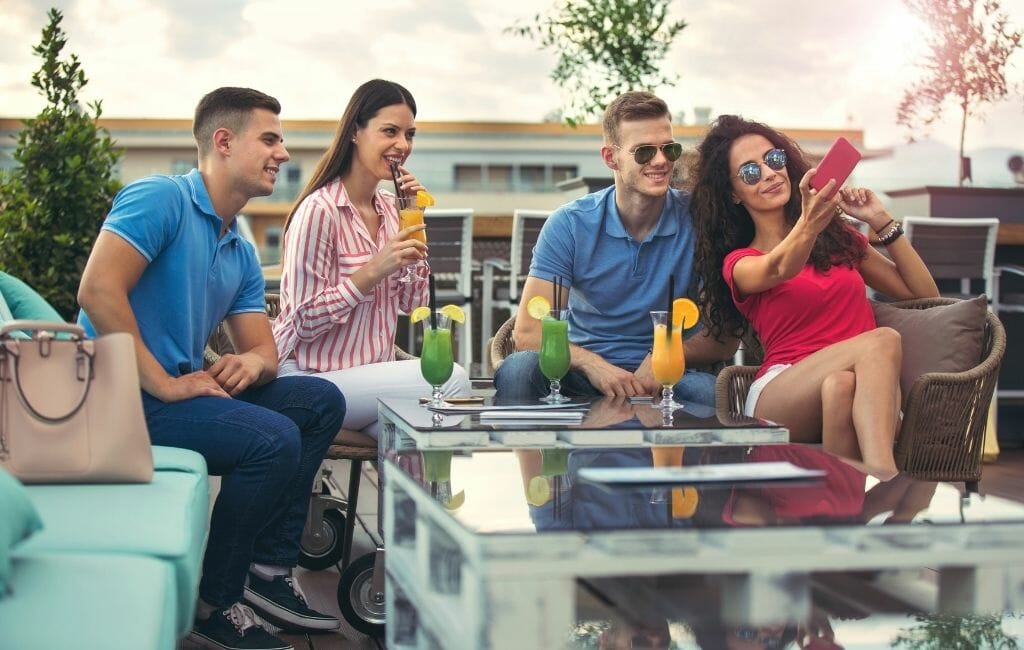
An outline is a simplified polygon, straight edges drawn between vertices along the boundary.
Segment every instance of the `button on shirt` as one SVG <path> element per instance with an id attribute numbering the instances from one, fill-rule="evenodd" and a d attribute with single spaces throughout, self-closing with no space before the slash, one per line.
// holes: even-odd
<path id="1" fill-rule="evenodd" d="M 639 243 L 625 230 L 615 203 L 615 192 L 613 186 L 580 198 L 556 210 L 546 221 L 534 250 L 529 275 L 548 281 L 559 275 L 572 287 L 569 296 L 569 336 L 571 342 L 598 354 L 610 363 L 629 370 L 637 368 L 646 356 L 651 345 L 653 330 L 650 311 L 667 309 L 669 276 L 675 274 L 675 297 L 685 296 L 691 284 L 695 242 L 689 207 L 689 195 L 679 190 L 669 190 L 656 227 Z M 699 329 L 693 328 L 685 333 L 690 336 Z"/>
<path id="2" fill-rule="evenodd" d="M 275 322 L 274 333 L 280 360 L 295 359 L 299 369 L 323 372 L 394 360 L 394 343 L 399 310 L 407 313 L 428 301 L 426 278 L 407 283 L 398 282 L 399 273 L 394 273 L 364 294 L 354 284 L 350 276 L 371 260 L 398 230 L 398 215 L 392 194 L 378 189 L 372 201 L 381 221 L 377 232 L 370 234 L 339 178 L 335 179 L 303 200 L 295 212 L 284 238 L 284 263 L 281 280 L 281 312 Z"/>

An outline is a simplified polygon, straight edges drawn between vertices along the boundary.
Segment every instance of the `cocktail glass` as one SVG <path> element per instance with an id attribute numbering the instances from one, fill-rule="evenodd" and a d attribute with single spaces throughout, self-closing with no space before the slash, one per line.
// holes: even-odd
<path id="1" fill-rule="evenodd" d="M 668 311 L 650 311 L 653 327 L 652 370 L 654 378 L 662 387 L 662 400 L 652 406 L 670 412 L 684 406 L 674 400 L 674 386 L 682 377 L 685 370 L 685 360 L 681 326 L 671 327 Z"/>
<path id="2" fill-rule="evenodd" d="M 396 205 L 399 216 L 399 230 L 418 225 L 424 225 L 424 209 L 418 206 L 415 196 L 396 196 Z M 412 282 L 417 276 L 417 270 L 426 266 L 425 260 L 405 266 L 398 280 L 404 283 Z M 426 230 L 420 230 L 411 234 L 409 238 L 414 239 L 426 244 Z"/>
<path id="3" fill-rule="evenodd" d="M 550 382 L 550 394 L 540 400 L 549 403 L 563 403 L 571 400 L 560 393 L 561 387 L 560 381 L 568 371 L 570 364 L 570 356 L 568 336 L 568 309 L 553 309 L 541 322 L 542 331 L 539 355 L 539 364 L 541 372 Z"/>
<path id="4" fill-rule="evenodd" d="M 451 377 L 453 370 L 452 335 L 450 317 L 439 311 L 435 311 L 436 326 L 432 326 L 430 317 L 425 318 L 421 321 L 424 325 L 422 349 L 420 358 L 421 372 L 424 378 L 432 387 L 432 395 L 428 406 L 441 407 L 448 405 L 443 399 L 442 386 Z"/>

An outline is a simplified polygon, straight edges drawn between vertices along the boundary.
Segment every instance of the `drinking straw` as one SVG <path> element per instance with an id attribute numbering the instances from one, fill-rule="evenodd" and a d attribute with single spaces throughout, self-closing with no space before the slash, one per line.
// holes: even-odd
<path id="1" fill-rule="evenodd" d="M 395 162 L 390 162 L 389 165 L 392 173 L 394 184 L 396 197 L 403 198 L 405 194 L 401 191 L 399 181 L 400 176 L 398 166 L 399 168 L 399 163 Z"/>
<path id="2" fill-rule="evenodd" d="M 669 278 L 668 292 L 667 321 L 666 333 L 671 337 L 671 332 L 673 324 L 673 306 L 674 284 L 674 274 L 671 274 Z"/>
<path id="3" fill-rule="evenodd" d="M 559 317 L 559 307 L 560 303 L 559 301 L 560 297 L 559 276 L 552 276 L 553 293 L 552 296 L 552 307 L 553 317 L 557 320 Z"/>
<path id="4" fill-rule="evenodd" d="M 436 302 L 435 279 L 432 273 L 428 274 L 429 292 L 429 303 L 430 315 L 431 329 L 437 330 Z"/>

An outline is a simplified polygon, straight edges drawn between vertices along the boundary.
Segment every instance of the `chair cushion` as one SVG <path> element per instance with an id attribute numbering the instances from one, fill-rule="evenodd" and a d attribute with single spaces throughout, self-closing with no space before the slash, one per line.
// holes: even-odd
<path id="1" fill-rule="evenodd" d="M 138 485 L 118 484 L 94 485 L 31 485 L 27 490 L 43 521 L 44 529 L 19 547 L 18 555 L 60 552 L 91 553 L 117 553 L 147 556 L 163 560 L 173 569 L 171 581 L 177 593 L 175 628 L 180 635 L 190 628 L 197 595 L 202 555 L 208 530 L 209 484 L 206 474 L 197 474 L 186 460 L 188 454 L 175 455 L 173 450 L 162 450 L 160 463 L 165 468 L 156 470 L 151 484 Z M 185 469 L 168 469 L 175 461 Z"/>
<path id="2" fill-rule="evenodd" d="M 892 327 L 901 334 L 902 340 L 903 361 L 900 382 L 903 398 L 907 398 L 912 385 L 920 375 L 929 372 L 963 372 L 977 365 L 981 359 L 984 328 L 986 319 L 987 301 L 985 295 L 951 304 L 922 309 L 901 308 L 882 303 L 873 303 L 877 326 Z"/>
<path id="3" fill-rule="evenodd" d="M 4 599 L 6 582 L 10 568 L 11 552 L 14 546 L 42 527 L 42 522 L 24 486 L 4 469 L 0 467 L 0 520 L 0 599 Z"/>
<path id="4" fill-rule="evenodd" d="M 22 650 L 51 650 L 60 648 L 137 650 L 141 649 L 174 650 L 178 637 L 174 629 L 174 581 L 171 566 L 151 558 L 123 555 L 45 553 L 15 558 L 12 563 L 10 593 L 0 604 L 0 647 Z"/>

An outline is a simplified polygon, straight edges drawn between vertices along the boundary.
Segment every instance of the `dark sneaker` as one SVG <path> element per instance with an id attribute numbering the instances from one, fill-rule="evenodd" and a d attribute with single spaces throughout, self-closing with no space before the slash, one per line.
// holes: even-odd
<path id="1" fill-rule="evenodd" d="M 196 620 L 193 628 L 188 636 L 188 640 L 202 647 L 219 650 L 294 650 L 293 646 L 268 633 L 258 625 L 256 617 L 252 609 L 240 603 L 236 603 L 227 609 L 212 613 L 206 620 Z"/>
<path id="2" fill-rule="evenodd" d="M 339 628 L 341 622 L 336 617 L 318 612 L 308 607 L 304 596 L 291 576 L 277 576 L 272 580 L 263 580 L 250 571 L 242 599 L 254 608 L 262 617 L 285 630 L 293 632 L 318 631 L 332 631 Z"/>

